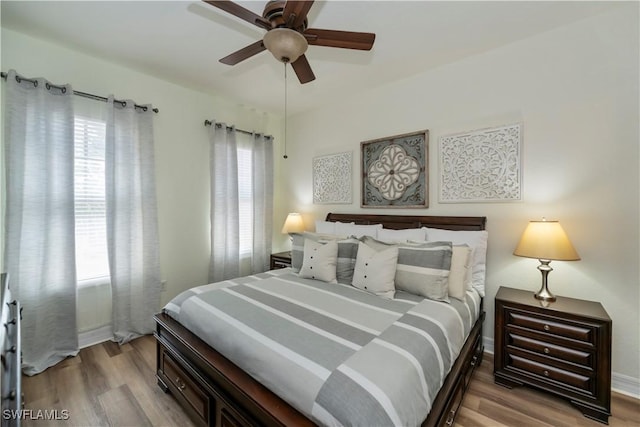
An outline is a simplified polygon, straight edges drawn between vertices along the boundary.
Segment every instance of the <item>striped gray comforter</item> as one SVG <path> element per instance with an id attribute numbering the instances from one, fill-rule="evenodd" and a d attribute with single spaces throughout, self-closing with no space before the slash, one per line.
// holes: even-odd
<path id="1" fill-rule="evenodd" d="M 180 294 L 165 306 L 164 311 L 316 423 L 323 425 L 389 426 L 394 425 L 419 425 L 429 413 L 433 401 L 478 316 L 480 297 L 475 291 L 468 291 L 464 302 L 451 298 L 451 304 L 434 301 L 398 291 L 394 300 L 387 300 L 346 285 L 332 284 L 301 278 L 289 269 L 282 269 L 193 288 Z"/>

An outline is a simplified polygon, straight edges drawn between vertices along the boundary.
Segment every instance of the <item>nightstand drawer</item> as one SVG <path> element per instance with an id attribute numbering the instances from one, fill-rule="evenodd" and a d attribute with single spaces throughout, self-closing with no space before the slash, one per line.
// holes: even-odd
<path id="1" fill-rule="evenodd" d="M 532 351 L 540 354 L 585 366 L 591 368 L 594 366 L 594 358 L 592 352 L 573 349 L 543 341 L 526 337 L 512 332 L 507 332 L 507 345 L 511 345 L 520 348 Z"/>
<path id="2" fill-rule="evenodd" d="M 273 261 L 272 269 L 279 269 L 284 268 L 291 267 L 291 263 L 286 261 L 276 260 Z"/>
<path id="3" fill-rule="evenodd" d="M 549 334 L 585 342 L 593 345 L 595 336 L 594 329 L 585 324 L 575 325 L 561 319 L 549 317 L 540 314 L 530 315 L 529 313 L 512 310 L 508 312 L 507 325 L 514 325 Z"/>
<path id="4" fill-rule="evenodd" d="M 592 377 L 568 371 L 552 366 L 517 356 L 509 352 L 508 356 L 512 361 L 508 364 L 514 368 L 522 370 L 534 375 L 539 379 L 545 381 L 553 380 L 588 392 L 592 394 Z"/>
<path id="5" fill-rule="evenodd" d="M 271 254 L 270 259 L 270 270 L 292 267 L 291 252 L 280 252 L 282 253 Z"/>

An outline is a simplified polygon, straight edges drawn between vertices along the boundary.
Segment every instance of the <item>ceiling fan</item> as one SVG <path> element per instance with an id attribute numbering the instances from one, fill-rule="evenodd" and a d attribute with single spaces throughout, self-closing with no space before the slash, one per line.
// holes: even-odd
<path id="1" fill-rule="evenodd" d="M 375 39 L 375 34 L 368 33 L 307 28 L 307 15 L 314 1 L 275 0 L 267 1 L 262 17 L 230 0 L 203 0 L 204 2 L 223 10 L 254 25 L 267 31 L 263 39 L 247 46 L 221 59 L 220 62 L 229 65 L 234 65 L 265 50 L 269 50 L 278 61 L 291 64 L 301 84 L 315 80 L 315 76 L 305 55 L 308 45 L 332 47 L 361 50 L 371 50 Z"/>

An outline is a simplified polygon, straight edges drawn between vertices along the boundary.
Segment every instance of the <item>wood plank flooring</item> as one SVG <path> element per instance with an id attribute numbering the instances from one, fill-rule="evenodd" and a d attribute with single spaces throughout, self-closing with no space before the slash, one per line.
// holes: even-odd
<path id="1" fill-rule="evenodd" d="M 31 409 L 34 415 L 40 410 L 68 410 L 69 420 L 50 421 L 25 419 L 23 426 L 170 426 L 189 427 L 194 425 L 171 396 L 163 393 L 157 385 L 155 377 L 156 355 L 154 337 L 146 336 L 122 346 L 107 342 L 81 350 L 78 356 L 68 359 L 38 375 L 31 377 L 23 377 L 23 388 L 25 399 L 25 409 Z M 459 427 L 485 426 L 489 427 L 510 426 L 584 426 L 603 427 L 601 423 L 587 419 L 566 401 L 523 386 L 512 390 L 493 384 L 493 360 L 491 355 L 486 355 L 482 364 L 476 371 L 457 418 L 455 425 Z M 612 416 L 609 421 L 611 426 L 640 426 L 640 401 L 614 392 L 612 399 Z"/>
<path id="2" fill-rule="evenodd" d="M 69 413 L 68 420 L 49 421 L 45 420 L 23 420 L 23 426 L 169 426 L 190 427 L 194 425 L 170 394 L 165 394 L 157 385 L 155 376 L 156 364 L 156 346 L 154 336 L 144 336 L 122 346 L 109 342 L 82 349 L 78 356 L 66 360 L 38 375 L 31 377 L 23 376 L 23 388 L 25 409 L 31 409 L 34 414 L 39 410 L 66 409 Z"/>

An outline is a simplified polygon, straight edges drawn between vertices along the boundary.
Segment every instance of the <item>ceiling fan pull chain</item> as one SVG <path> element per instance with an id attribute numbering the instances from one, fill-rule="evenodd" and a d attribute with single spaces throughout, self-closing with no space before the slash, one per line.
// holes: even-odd
<path id="1" fill-rule="evenodd" d="M 284 125 L 284 154 L 283 158 L 286 159 L 288 158 L 287 151 L 287 64 L 283 62 L 284 70 Z"/>

